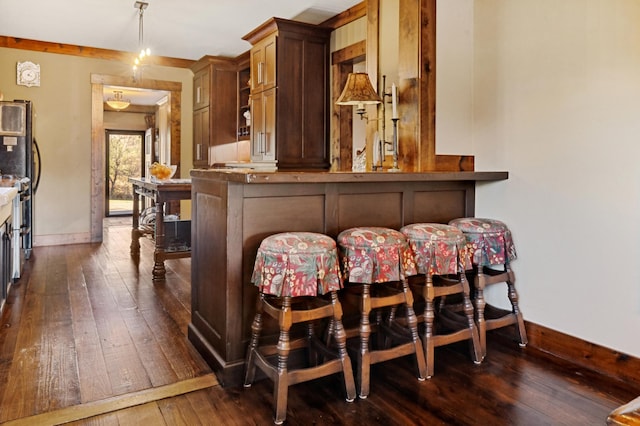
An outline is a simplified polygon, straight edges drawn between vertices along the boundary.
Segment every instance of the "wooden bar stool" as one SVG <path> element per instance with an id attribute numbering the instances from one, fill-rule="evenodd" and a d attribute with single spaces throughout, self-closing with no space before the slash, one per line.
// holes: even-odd
<path id="1" fill-rule="evenodd" d="M 465 234 L 473 265 L 474 276 L 474 303 L 483 357 L 486 356 L 486 331 L 495 329 L 515 324 L 520 347 L 526 346 L 527 342 L 526 332 L 523 317 L 518 304 L 518 296 L 515 286 L 515 275 L 510 266 L 511 262 L 517 258 L 516 251 L 509 228 L 502 222 L 494 219 L 472 218 L 461 218 L 452 220 L 449 224 L 456 227 Z M 505 282 L 507 286 L 507 294 L 511 304 L 511 311 L 498 308 L 486 303 L 484 293 L 486 286 Z"/>
<path id="2" fill-rule="evenodd" d="M 358 331 L 359 345 L 356 371 L 360 398 L 366 398 L 370 390 L 370 365 L 407 355 L 414 354 L 417 361 L 419 380 L 424 380 L 426 376 L 426 369 L 423 350 L 417 327 L 417 319 L 413 309 L 413 296 L 404 276 L 416 274 L 415 265 L 406 240 L 402 233 L 392 229 L 377 227 L 359 227 L 344 230 L 337 236 L 339 254 L 344 278 L 351 284 L 345 290 L 355 290 L 356 286 L 359 293 L 352 293 L 357 301 L 360 314 Z M 407 313 L 406 333 L 408 337 L 408 342 L 397 344 L 391 347 L 378 347 L 374 350 L 370 346 L 370 338 L 372 331 L 370 316 L 372 312 L 385 307 L 392 307 L 403 304 Z M 402 287 L 398 290 L 383 283 L 399 282 Z M 383 333 L 382 327 L 377 327 L 377 333 Z"/>
<path id="3" fill-rule="evenodd" d="M 252 334 L 247 356 L 244 386 L 250 387 L 254 379 L 256 365 L 274 382 L 275 413 L 274 422 L 279 425 L 286 419 L 288 389 L 291 385 L 342 372 L 348 402 L 354 401 L 356 393 L 351 362 L 346 349 L 346 336 L 342 322 L 342 308 L 336 293 L 342 286 L 335 241 L 331 238 L 321 234 L 306 232 L 294 232 L 271 235 L 263 240 L 258 250 L 251 281 L 260 289 L 255 317 L 252 326 Z M 263 325 L 263 313 L 278 321 L 279 335 L 277 344 L 261 344 L 260 337 Z M 331 332 L 336 345 L 329 348 L 316 336 L 315 323 L 324 318 L 332 320 Z M 288 364 L 290 352 L 306 348 L 310 365 L 304 368 L 289 368 Z M 290 332 L 294 324 L 306 324 L 305 333 L 300 338 L 291 339 Z"/>
<path id="4" fill-rule="evenodd" d="M 414 284 L 410 278 L 411 289 L 424 301 L 424 313 L 420 318 L 424 324 L 422 335 L 426 362 L 428 379 L 434 374 L 434 351 L 436 347 L 468 339 L 473 362 L 479 364 L 482 360 L 482 352 L 478 332 L 474 318 L 474 310 L 471 302 L 469 285 L 465 276 L 465 270 L 471 265 L 466 247 L 466 240 L 464 234 L 456 228 L 445 224 L 431 223 L 419 223 L 405 226 L 399 230 L 405 235 L 413 253 L 418 273 L 424 275 L 424 279 Z M 462 325 L 446 316 L 446 311 L 438 312 L 434 309 L 434 303 L 437 298 L 458 295 L 462 297 L 462 306 L 466 321 Z"/>

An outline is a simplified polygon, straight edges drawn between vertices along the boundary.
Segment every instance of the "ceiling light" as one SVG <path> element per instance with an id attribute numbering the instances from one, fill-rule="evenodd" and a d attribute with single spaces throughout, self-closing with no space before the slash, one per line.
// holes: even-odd
<path id="1" fill-rule="evenodd" d="M 134 60 L 133 70 L 135 75 L 138 71 L 139 66 L 142 66 L 145 58 L 151 55 L 150 49 L 144 47 L 144 27 L 143 22 L 144 10 L 150 5 L 146 2 L 141 1 L 137 1 L 133 4 L 135 8 L 138 9 L 139 21 L 139 46 L 140 52 Z"/>
<path id="2" fill-rule="evenodd" d="M 114 91 L 114 98 L 108 98 L 106 103 L 112 108 L 119 111 L 127 108 L 130 104 L 130 100 L 122 97 L 122 91 Z"/>

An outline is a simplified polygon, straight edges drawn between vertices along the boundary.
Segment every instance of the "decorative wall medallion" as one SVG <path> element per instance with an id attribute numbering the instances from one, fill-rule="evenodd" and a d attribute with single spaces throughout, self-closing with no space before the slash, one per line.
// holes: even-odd
<path id="1" fill-rule="evenodd" d="M 23 62 L 17 62 L 17 84 L 27 86 L 27 87 L 40 86 L 40 65 L 29 61 Z"/>

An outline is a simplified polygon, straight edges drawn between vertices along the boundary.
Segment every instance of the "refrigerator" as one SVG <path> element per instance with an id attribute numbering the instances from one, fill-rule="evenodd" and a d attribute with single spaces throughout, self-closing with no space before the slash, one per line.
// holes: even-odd
<path id="1" fill-rule="evenodd" d="M 31 101 L 25 100 L 15 100 L 13 101 L 0 101 L 0 172 L 3 182 L 11 182 L 18 188 L 19 196 L 19 204 L 14 208 L 13 227 L 13 249 L 16 253 L 21 252 L 21 257 L 29 259 L 33 245 L 33 234 L 32 230 L 34 205 L 33 198 L 39 182 L 41 164 L 39 151 L 33 135 L 33 106 Z M 19 278 L 19 269 L 16 274 Z"/>

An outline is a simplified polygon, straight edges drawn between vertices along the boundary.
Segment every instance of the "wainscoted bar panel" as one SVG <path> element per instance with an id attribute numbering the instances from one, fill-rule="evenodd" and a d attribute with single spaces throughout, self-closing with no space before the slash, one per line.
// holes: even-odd
<path id="1" fill-rule="evenodd" d="M 210 170 L 192 170 L 192 242 L 192 321 L 189 327 L 189 339 L 212 367 L 223 386 L 241 384 L 244 358 L 255 308 L 256 289 L 250 281 L 256 252 L 261 240 L 268 235 L 284 231 L 303 231 L 320 232 L 335 238 L 341 230 L 356 226 L 384 226 L 398 228 L 416 219 L 423 221 L 447 221 L 456 217 L 473 216 L 475 185 L 476 180 L 503 180 L 508 178 L 508 172 L 376 173 L 277 172 L 258 172 L 240 169 L 214 169 Z"/>

